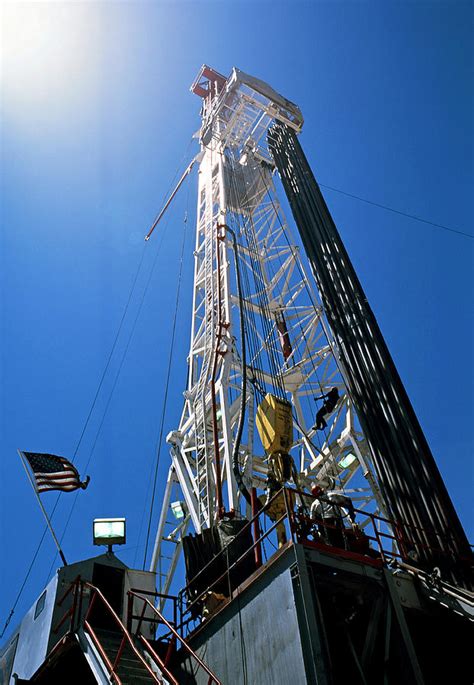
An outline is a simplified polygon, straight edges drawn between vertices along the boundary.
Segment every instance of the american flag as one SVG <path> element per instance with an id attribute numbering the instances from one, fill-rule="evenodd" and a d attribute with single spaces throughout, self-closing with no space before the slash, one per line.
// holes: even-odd
<path id="1" fill-rule="evenodd" d="M 84 482 L 81 482 L 78 471 L 67 459 L 55 455 L 39 453 L 22 452 L 31 467 L 36 483 L 36 491 L 40 493 L 51 490 L 72 491 L 80 488 L 85 490 L 90 480 L 88 476 Z"/>

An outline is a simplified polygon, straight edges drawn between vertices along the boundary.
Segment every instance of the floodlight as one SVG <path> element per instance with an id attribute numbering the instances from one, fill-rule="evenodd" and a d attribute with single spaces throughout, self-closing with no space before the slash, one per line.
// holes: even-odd
<path id="1" fill-rule="evenodd" d="M 115 544 L 125 544 L 126 540 L 126 522 L 125 518 L 109 518 L 105 519 L 94 519 L 93 524 L 93 545 L 105 545 L 110 547 Z"/>
<path id="2" fill-rule="evenodd" d="M 178 501 L 176 501 L 171 503 L 171 509 L 173 514 L 175 518 L 179 520 L 184 518 L 186 514 L 186 506 L 184 502 Z"/>
<path id="3" fill-rule="evenodd" d="M 350 453 L 346 453 L 348 454 L 342 459 L 338 462 L 338 466 L 342 469 L 345 469 L 352 465 L 357 458 L 354 454 Z"/>

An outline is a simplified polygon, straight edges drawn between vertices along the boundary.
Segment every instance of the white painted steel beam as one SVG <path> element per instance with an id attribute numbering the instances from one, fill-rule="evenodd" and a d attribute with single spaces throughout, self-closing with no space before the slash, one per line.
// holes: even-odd
<path id="1" fill-rule="evenodd" d="M 266 132 L 274 117 L 286 118 L 296 130 L 302 125 L 297 108 L 262 83 L 235 70 L 216 100 L 204 102 L 201 133 L 202 153 L 198 178 L 194 280 L 188 378 L 184 408 L 178 429 L 170 434 L 173 477 L 178 481 L 195 533 L 214 523 L 219 515 L 216 482 L 216 448 L 221 465 L 223 508 L 242 517 L 248 512 L 233 475 L 232 460 L 239 420 L 242 374 L 247 376 L 246 418 L 238 457 L 246 486 L 262 487 L 267 471 L 267 459 L 254 427 L 256 410 L 264 392 L 278 392 L 278 382 L 273 373 L 275 365 L 283 383 L 283 393 L 293 404 L 295 444 L 292 453 L 304 485 L 328 474 L 336 477 L 338 486 L 369 487 L 369 507 L 380 509 L 380 501 L 363 437 L 354 425 L 354 414 L 338 365 L 337 344 L 331 336 L 299 249 L 285 220 L 272 177 L 273 171 L 266 146 Z M 339 389 L 341 398 L 334 413 L 327 417 L 328 429 L 324 434 L 312 428 L 320 404 L 312 399 L 335 386 Z M 153 557 L 154 567 L 165 539 L 171 493 L 167 485 Z M 292 353 L 285 359 L 277 330 L 276 316 L 285 316 Z M 240 327 L 240 308 L 244 311 L 248 368 L 242 369 L 242 343 Z M 180 545 L 163 575 L 162 587 L 169 589 L 179 553 Z M 234 260 L 238 259 L 244 292 L 238 293 Z M 238 250 L 235 256 L 231 234 L 220 226 L 228 224 L 236 235 Z M 348 468 L 343 464 L 349 453 L 356 458 Z M 212 405 L 212 384 L 214 383 L 216 407 Z M 214 415 L 216 419 L 217 443 L 214 437 Z"/>

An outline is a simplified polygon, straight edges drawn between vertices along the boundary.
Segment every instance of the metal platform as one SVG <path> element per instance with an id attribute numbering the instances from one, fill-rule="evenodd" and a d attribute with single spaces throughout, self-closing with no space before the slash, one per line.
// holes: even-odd
<path id="1" fill-rule="evenodd" d="M 467 595 L 464 615 L 442 601 L 430 601 L 421 586 L 423 581 L 416 574 L 377 563 L 372 559 L 341 554 L 289 541 L 247 581 L 233 591 L 231 598 L 223 602 L 216 612 L 187 637 L 189 645 L 225 683 L 242 683 L 263 685 L 363 683 L 376 685 L 427 684 L 454 682 L 458 685 L 472 683 L 473 674 L 469 654 L 474 623 L 467 617 L 473 606 Z M 205 674 L 193 673 L 192 663 L 183 654 L 180 660 L 180 683 L 206 684 Z M 446 591 L 437 589 L 446 599 Z"/>

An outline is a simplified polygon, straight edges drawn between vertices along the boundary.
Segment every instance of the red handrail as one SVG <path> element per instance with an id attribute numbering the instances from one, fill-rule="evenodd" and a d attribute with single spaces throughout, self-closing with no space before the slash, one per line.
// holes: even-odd
<path id="1" fill-rule="evenodd" d="M 391 557 L 402 556 L 398 554 L 384 550 L 379 537 L 386 537 L 396 542 L 399 546 L 403 546 L 406 541 L 406 534 L 410 530 L 416 530 L 426 532 L 424 528 L 415 525 L 398 522 L 363 510 L 354 509 L 355 512 L 361 514 L 362 516 L 370 518 L 372 526 L 375 533 L 375 537 L 368 536 L 371 540 L 376 541 L 379 546 L 379 550 L 384 558 L 387 556 Z M 397 532 L 397 534 L 391 535 L 377 530 L 376 521 L 382 522 Z M 285 490 L 290 490 L 295 493 L 308 499 L 316 499 L 312 494 L 297 489 L 289 488 L 285 488 Z M 432 546 L 417 542 L 417 546 L 424 549 L 429 549 L 437 552 L 445 556 L 448 554 L 444 551 Z"/>
<path id="2" fill-rule="evenodd" d="M 213 580 L 212 584 L 208 586 L 203 592 L 192 600 L 192 602 L 187 603 L 187 611 L 201 600 L 212 587 L 216 585 L 228 575 L 230 571 L 237 567 L 239 563 L 250 554 L 253 549 L 258 545 L 287 518 L 287 514 L 285 512 L 281 517 L 274 521 L 271 527 L 266 530 L 258 539 L 254 541 L 253 545 L 245 551 L 217 578 Z M 183 592 L 190 588 L 195 579 L 199 576 L 202 571 L 201 570 L 183 590 Z M 222 551 L 212 559 L 210 563 L 220 555 L 224 553 Z M 234 540 L 235 540 L 242 531 L 241 531 L 235 536 Z M 246 525 L 242 530 L 247 527 Z"/>
<path id="3" fill-rule="evenodd" d="M 72 606 L 67 610 L 55 628 L 56 633 L 69 616 L 71 616 L 71 626 L 69 632 L 72 632 L 75 618 L 82 615 L 82 604 L 85 587 L 91 589 L 91 597 L 87 611 L 83 621 L 84 628 L 91 638 L 106 666 L 112 678 L 117 685 L 122 685 L 122 681 L 116 672 L 126 644 L 128 642 L 132 650 L 155 682 L 162 685 L 163 680 L 158 677 L 147 663 L 134 644 L 130 631 L 123 623 L 99 588 L 86 581 L 82 581 L 79 575 L 70 585 L 57 603 L 59 607 L 70 593 L 74 591 L 74 598 Z M 122 638 L 114 662 L 110 660 L 99 638 L 90 622 L 89 618 L 98 596 L 122 633 Z M 172 685 L 180 685 L 167 668 L 165 663 L 155 651 L 143 635 L 138 635 L 161 671 Z M 133 616 L 132 607 L 134 595 L 145 601 L 141 619 L 143 619 L 147 603 L 154 608 L 148 601 L 134 590 L 129 593 L 128 622 L 130 629 Z M 195 655 L 197 659 L 206 671 L 212 674 L 209 681 L 221 685 L 208 669 L 204 663 Z M 157 612 L 162 622 L 166 624 L 173 635 L 178 635 L 174 629 L 159 612 Z M 144 594 L 159 595 L 159 593 L 144 590 Z M 177 598 L 170 595 L 166 597 L 176 601 Z M 171 641 L 176 641 L 174 636 Z M 176 615 L 176 605 L 174 611 Z"/>
<path id="4" fill-rule="evenodd" d="M 245 532 L 254 522 L 257 519 L 268 509 L 270 505 L 281 492 L 282 489 L 274 493 L 273 495 L 265 505 L 249 520 L 247 522 L 235 536 L 232 540 L 235 540 Z M 181 592 L 189 591 L 192 584 L 195 584 L 196 579 L 207 571 L 215 561 L 218 558 L 222 556 L 226 553 L 226 547 L 217 554 L 203 567 L 200 570 L 193 578 L 191 582 L 184 587 Z M 259 542 L 266 537 L 276 526 L 275 524 L 259 538 Z M 278 521 L 277 523 L 279 523 L 287 517 L 285 513 Z M 257 543 L 255 540 L 254 543 L 248 550 L 254 549 Z M 238 561 L 245 556 L 246 556 L 247 552 L 237 560 Z"/>
<path id="5" fill-rule="evenodd" d="M 379 553 L 380 557 L 376 559 L 357 551 L 346 550 L 355 558 L 359 558 L 369 563 L 386 563 L 393 559 L 400 559 L 406 557 L 406 549 L 407 537 L 409 542 L 409 529 L 416 527 L 404 525 L 364 510 L 354 509 L 354 511 L 363 517 L 369 519 L 372 530 L 372 536 L 364 530 L 367 540 L 374 543 L 375 551 Z M 299 520 L 304 520 L 313 525 L 313 520 L 301 514 L 297 515 L 288 501 L 288 490 L 293 496 L 298 495 L 306 500 L 316 498 L 311 494 L 297 489 L 285 487 L 274 493 L 265 506 L 252 516 L 250 520 L 235 537 L 239 537 L 250 526 L 254 525 L 269 506 L 273 500 L 283 492 L 285 500 L 286 512 L 268 529 L 256 539 L 250 547 L 229 567 L 202 592 L 187 603 L 186 613 L 204 597 L 206 593 L 226 576 L 234 568 L 281 523 L 287 518 L 288 519 L 293 541 L 304 542 L 305 538 L 298 535 L 295 523 Z M 196 579 L 205 574 L 208 569 L 226 550 L 222 550 L 199 571 L 180 593 L 181 596 L 187 592 L 189 601 L 189 591 L 196 582 Z M 399 551 L 384 548 L 384 538 L 398 544 Z M 378 529 L 377 525 L 378 521 L 392 530 L 386 532 Z M 442 552 L 421 543 L 417 543 L 417 547 Z M 332 525 L 321 521 L 321 525 L 328 528 Z M 187 621 L 182 621 L 181 628 L 185 625 Z M 342 533 L 349 530 L 343 527 Z M 310 544 L 321 544 L 317 542 Z"/>
<path id="6" fill-rule="evenodd" d="M 157 616 L 160 622 L 164 623 L 177 640 L 179 640 L 187 652 L 197 661 L 199 665 L 209 676 L 209 685 L 213 682 L 217 685 L 222 685 L 222 683 L 193 650 L 161 613 L 147 598 L 134 591 L 129 591 L 128 594 L 136 597 L 148 605 Z"/>
<path id="7" fill-rule="evenodd" d="M 171 685 L 179 685 L 179 683 L 170 672 L 166 667 L 163 661 L 153 648 L 147 639 L 140 633 L 138 636 L 143 643 L 159 665 L 167 680 L 171 682 Z"/>
<path id="8" fill-rule="evenodd" d="M 74 620 L 76 614 L 77 604 L 77 595 L 78 583 L 80 579 L 79 574 L 76 578 L 67 589 L 62 596 L 56 603 L 59 608 L 71 591 L 74 591 L 74 594 L 72 606 L 67 610 L 60 620 L 55 626 L 52 630 L 53 634 L 57 633 L 59 629 L 67 619 L 70 615 L 71 618 L 69 632 L 72 632 Z"/>
<path id="9" fill-rule="evenodd" d="M 107 667 L 112 678 L 116 681 L 117 685 L 122 685 L 122 682 L 118 675 L 114 670 L 114 666 L 111 662 L 102 646 L 98 637 L 90 624 L 87 620 L 84 620 L 84 627 L 91 636 L 94 643 Z"/>
<path id="10" fill-rule="evenodd" d="M 131 636 L 119 617 L 116 613 L 103 594 L 97 587 L 86 581 L 79 581 L 82 587 L 89 587 L 94 593 L 84 620 L 84 625 L 90 633 L 100 652 L 105 654 L 99 640 L 93 630 L 88 620 L 92 608 L 96 597 L 98 596 L 107 609 L 109 613 L 114 619 L 119 628 L 123 634 L 122 641 L 113 666 L 108 658 L 104 659 L 113 677 L 118 678 L 116 671 L 126 640 L 128 642 L 132 650 L 152 678 L 155 683 L 162 683 L 137 649 L 133 641 Z"/>

